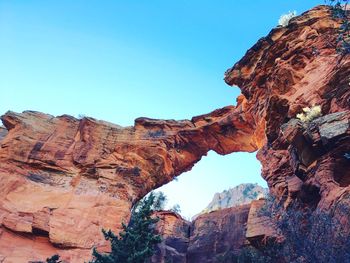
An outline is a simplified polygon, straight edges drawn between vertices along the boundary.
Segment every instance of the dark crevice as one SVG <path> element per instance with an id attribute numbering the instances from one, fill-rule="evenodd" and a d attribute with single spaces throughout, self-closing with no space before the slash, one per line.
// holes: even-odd
<path id="1" fill-rule="evenodd" d="M 32 230 L 32 234 L 36 236 L 47 237 L 48 239 L 49 235 L 49 232 L 42 229 L 37 228 L 33 227 Z"/>

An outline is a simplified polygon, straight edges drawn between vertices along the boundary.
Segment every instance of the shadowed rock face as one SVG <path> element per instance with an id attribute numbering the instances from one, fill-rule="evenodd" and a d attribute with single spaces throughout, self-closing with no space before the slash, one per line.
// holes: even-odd
<path id="1" fill-rule="evenodd" d="M 191 223 L 181 218 L 178 214 L 168 211 L 163 211 L 161 212 L 157 212 L 156 215 L 159 219 L 156 227 L 157 231 L 162 237 L 162 242 L 157 246 L 155 254 L 152 258 L 151 262 L 158 263 L 166 263 L 170 262 L 175 263 L 187 263 L 187 252 L 189 244 L 190 232 Z"/>
<path id="2" fill-rule="evenodd" d="M 162 236 L 162 243 L 158 246 L 155 254 L 152 258 L 152 262 L 157 263 L 163 263 L 172 262 L 174 263 L 223 262 L 219 260 L 231 253 L 237 253 L 245 243 L 246 225 L 248 218 L 248 214 L 250 210 L 250 204 L 223 209 L 200 215 L 196 220 L 191 223 L 186 221 L 176 214 L 171 212 L 158 212 L 157 215 L 161 220 L 157 223 L 157 230 Z"/>
<path id="3" fill-rule="evenodd" d="M 7 134 L 7 129 L 5 127 L 1 126 L 0 127 L 0 142 Z"/>
<path id="4" fill-rule="evenodd" d="M 229 253 L 237 253 L 241 249 L 245 242 L 246 223 L 247 221 L 250 206 L 249 204 L 236 207 L 228 208 L 201 215 L 194 221 L 191 227 L 191 232 L 190 241 L 187 254 L 187 263 L 208 262 L 220 262 L 220 258 L 224 257 Z"/>
<path id="5" fill-rule="evenodd" d="M 346 202 L 349 195 L 349 149 L 350 57 L 337 54 L 332 44 L 337 36 L 338 21 L 333 20 L 327 7 L 318 7 L 292 20 L 288 27 L 275 29 L 266 37 L 258 41 L 239 62 L 226 72 L 225 81 L 230 85 L 237 85 L 243 91 L 235 107 L 229 106 L 204 115 L 181 121 L 167 120 L 137 119 L 133 127 L 122 127 L 90 118 L 76 119 L 67 115 L 56 117 L 38 112 L 8 113 L 1 117 L 6 130 L 0 129 L 0 259 L 4 257 L 4 262 L 26 262 L 30 260 L 42 260 L 56 252 L 69 262 L 83 262 L 88 260 L 91 248 L 96 246 L 103 250 L 107 248 L 100 231 L 102 227 L 118 231 L 120 227 L 120 222 L 128 220 L 131 206 L 149 191 L 170 181 L 181 173 L 189 170 L 211 149 L 222 155 L 237 151 L 259 151 L 258 157 L 263 166 L 262 175 L 267 181 L 271 192 L 289 203 L 298 198 L 307 204 L 327 209 L 341 202 Z M 294 118 L 305 106 L 321 105 L 323 116 L 309 123 L 301 123 Z"/>

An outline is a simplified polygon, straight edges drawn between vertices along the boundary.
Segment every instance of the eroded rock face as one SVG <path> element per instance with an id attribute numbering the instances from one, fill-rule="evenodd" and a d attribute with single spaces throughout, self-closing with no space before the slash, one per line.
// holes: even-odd
<path id="1" fill-rule="evenodd" d="M 0 126 L 0 142 L 7 134 L 8 133 L 6 128 L 2 126 Z"/>
<path id="2" fill-rule="evenodd" d="M 87 262 L 93 245 L 106 250 L 106 244 L 100 232 L 101 227 L 116 231 L 120 230 L 120 222 L 129 220 L 131 206 L 149 191 L 170 181 L 176 176 L 188 170 L 210 150 L 223 154 L 239 151 L 259 151 L 258 157 L 263 166 L 262 174 L 268 183 L 271 193 L 284 200 L 287 206 L 297 198 L 310 205 L 328 209 L 348 200 L 349 192 L 349 149 L 350 57 L 337 54 L 333 45 L 338 34 L 339 21 L 333 19 L 328 8 L 320 6 L 292 20 L 288 27 L 275 29 L 248 51 L 246 55 L 225 74 L 225 81 L 230 85 L 237 85 L 243 90 L 236 107 L 230 106 L 185 121 L 137 119 L 133 127 L 123 127 L 90 118 L 76 119 L 67 115 L 56 117 L 38 112 L 8 113 L 1 117 L 6 130 L 0 128 L 0 258 L 5 262 L 26 262 L 30 260 L 45 260 L 49 251 L 61 254 L 64 259 L 73 262 Z M 217 238 L 216 234 L 206 239 L 200 238 L 206 227 L 197 220 L 198 242 L 188 251 L 193 259 L 203 257 L 195 251 L 213 251 L 211 240 Z M 302 123 L 294 118 L 305 106 L 321 105 L 323 116 L 308 123 Z M 215 251 L 226 248 L 237 238 L 231 233 L 225 236 L 222 246 Z M 219 219 L 208 218 L 208 222 L 232 219 L 223 213 Z M 219 231 L 214 224 L 206 228 Z"/>
<path id="3" fill-rule="evenodd" d="M 223 192 L 215 194 L 212 200 L 208 205 L 201 213 L 205 213 L 231 207 L 240 206 L 246 204 L 250 204 L 254 200 L 266 197 L 268 190 L 257 184 L 247 183 L 245 184 L 241 184 L 232 188 L 223 191 Z"/>
<path id="4" fill-rule="evenodd" d="M 187 263 L 187 252 L 189 243 L 190 233 L 190 229 L 191 223 L 183 219 L 178 214 L 168 211 L 163 211 L 155 213 L 159 220 L 156 228 L 158 233 L 162 236 L 162 241 L 157 247 L 156 252 L 152 258 L 151 262 L 158 263 Z"/>
<path id="5" fill-rule="evenodd" d="M 56 117 L 42 113 L 29 111 L 21 113 L 9 112 L 2 116 L 2 120 L 8 132 L 1 141 L 0 156 L 0 223 L 2 228 L 22 235 L 23 240 L 28 240 L 28 246 L 37 235 L 44 236 L 47 240 L 64 259 L 69 260 L 67 249 L 82 249 L 86 251 L 85 255 L 89 255 L 92 247 L 96 246 L 102 250 L 106 249 L 106 242 L 101 233 L 101 228 L 111 229 L 116 232 L 120 231 L 121 223 L 129 220 L 131 206 L 149 191 L 170 181 L 176 176 L 188 170 L 211 149 L 223 155 L 237 150 L 254 151 L 257 147 L 252 126 L 247 126 L 240 116 L 240 111 L 233 107 L 226 107 L 206 115 L 195 117 L 191 120 L 178 121 L 154 120 L 143 118 L 137 119 L 133 127 L 122 127 L 90 118 L 77 119 L 67 115 Z M 4 245 L 10 241 L 0 236 L 0 254 L 8 258 L 20 255 L 24 255 L 18 262 L 30 260 L 45 260 L 44 256 L 38 258 L 39 252 L 34 248 L 32 254 L 24 254 L 22 246 L 15 246 L 10 250 Z M 82 256 L 79 263 L 89 259 Z M 59 251 L 61 247 L 65 252 Z"/>
<path id="6" fill-rule="evenodd" d="M 250 49 L 242 59 L 226 72 L 225 81 L 230 85 L 238 85 L 242 91 L 242 96 L 246 103 L 245 112 L 251 112 L 257 128 L 260 119 L 265 119 L 265 145 L 259 150 L 258 157 L 263 166 L 262 175 L 268 183 L 271 192 L 279 198 L 285 201 L 286 206 L 298 198 L 306 204 L 323 209 L 335 208 L 338 204 L 344 202 L 348 203 L 350 174 L 349 160 L 345 157 L 350 148 L 349 131 L 350 81 L 350 56 L 337 53 L 333 45 L 338 34 L 339 21 L 333 19 L 328 8 L 324 6 L 320 6 L 292 19 L 289 26 L 272 30 L 268 36 L 259 40 L 257 44 Z M 304 107 L 309 107 L 320 104 L 323 117 L 304 123 L 296 119 L 296 115 L 301 112 Z"/>
<path id="7" fill-rule="evenodd" d="M 260 200 L 255 200 L 251 202 L 248 216 L 247 221 L 247 227 L 245 237 L 250 244 L 259 247 L 262 240 L 267 237 L 278 237 L 278 233 L 275 228 L 272 224 L 270 218 L 263 214 L 263 210 L 267 200 L 262 199 Z"/>
<path id="8" fill-rule="evenodd" d="M 155 254 L 152 258 L 152 262 L 157 263 L 165 263 L 170 262 L 174 263 L 223 262 L 224 257 L 226 260 L 230 255 L 237 254 L 241 248 L 245 245 L 246 237 L 246 226 L 250 209 L 250 204 L 223 209 L 200 215 L 191 223 L 183 219 L 175 213 L 166 211 L 156 213 L 160 220 L 157 224 L 157 231 L 162 237 L 162 243 L 158 246 Z"/>
<path id="9" fill-rule="evenodd" d="M 191 227 L 191 232 L 190 241 L 187 254 L 187 263 L 208 262 L 220 262 L 220 259 L 226 257 L 230 254 L 237 254 L 244 244 L 245 243 L 246 225 L 250 208 L 250 204 L 236 207 L 228 208 L 201 215 L 194 221 Z"/>

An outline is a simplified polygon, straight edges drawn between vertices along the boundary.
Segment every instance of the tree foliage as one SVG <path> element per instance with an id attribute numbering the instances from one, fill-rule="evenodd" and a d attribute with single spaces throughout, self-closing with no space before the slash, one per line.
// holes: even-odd
<path id="1" fill-rule="evenodd" d="M 102 230 L 105 239 L 111 241 L 111 252 L 107 254 L 99 253 L 95 248 L 93 251 L 93 257 L 94 255 L 93 263 L 145 263 L 154 253 L 154 246 L 162 241 L 159 235 L 155 234 L 154 230 L 155 224 L 159 219 L 152 217 L 153 208 L 162 206 L 161 200 L 165 201 L 164 194 L 157 197 L 152 193 L 147 197 L 142 200 L 133 208 L 130 222 L 127 226 L 122 222 L 122 231 L 116 236 L 111 230 Z"/>
<path id="2" fill-rule="evenodd" d="M 179 204 L 175 204 L 175 206 L 174 204 L 172 208 L 170 208 L 170 212 L 171 210 L 172 212 L 180 214 L 181 213 L 181 209 Z"/>
<path id="3" fill-rule="evenodd" d="M 335 215 L 330 211 L 313 210 L 307 207 L 297 204 L 285 209 L 276 201 L 272 199 L 267 202 L 260 215 L 268 216 L 273 224 L 277 227 L 281 239 L 269 239 L 263 247 L 258 250 L 252 247 L 245 247 L 239 255 L 235 256 L 231 262 L 246 263 L 265 263 L 270 262 L 287 263 L 311 263 L 315 262 L 322 263 L 350 263 L 350 235 L 349 228 L 341 220 L 348 217 L 350 213 L 349 206 L 340 203 L 337 208 L 337 214 Z"/>
<path id="4" fill-rule="evenodd" d="M 151 207 L 152 210 L 157 211 L 164 210 L 167 202 L 167 198 L 165 194 L 161 191 L 156 191 L 158 192 L 152 192 L 151 194 L 153 195 L 154 199 L 153 203 Z M 147 196 L 146 197 L 147 199 Z"/>
<path id="5" fill-rule="evenodd" d="M 333 17 L 341 20 L 341 25 L 339 29 L 339 34 L 337 40 L 337 49 L 339 53 L 345 54 L 349 54 L 350 52 L 350 20 L 349 11 L 347 10 L 349 5 L 349 0 L 326 0 L 326 2 L 330 5 L 332 9 Z"/>

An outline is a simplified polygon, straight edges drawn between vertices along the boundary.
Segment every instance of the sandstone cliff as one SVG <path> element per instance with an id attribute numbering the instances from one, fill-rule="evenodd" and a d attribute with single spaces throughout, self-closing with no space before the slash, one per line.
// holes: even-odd
<path id="1" fill-rule="evenodd" d="M 350 56 L 337 53 L 334 47 L 335 40 L 338 34 L 339 21 L 333 19 L 330 11 L 327 7 L 319 6 L 291 20 L 289 26 L 272 30 L 268 36 L 259 40 L 246 54 L 242 59 L 226 72 L 225 81 L 230 85 L 238 85 L 242 92 L 242 100 L 248 100 L 244 111 L 252 114 L 257 127 L 262 127 L 265 131 L 265 142 L 258 152 L 258 158 L 262 164 L 262 175 L 267 182 L 271 193 L 285 201 L 285 206 L 298 199 L 308 205 L 322 209 L 332 209 L 336 212 L 340 204 L 349 204 L 349 194 L 350 162 L 344 157 L 350 148 L 349 134 L 350 100 L 349 76 L 350 70 Z M 295 118 L 304 108 L 316 105 L 321 106 L 321 112 L 323 116 L 308 122 L 303 122 Z M 264 122 L 262 126 L 257 125 L 260 121 Z"/>
<path id="2" fill-rule="evenodd" d="M 204 155 L 211 149 L 224 154 L 244 148 L 244 151 L 253 151 L 257 147 L 251 126 L 246 126 L 236 109 L 230 106 L 202 116 L 195 117 L 191 120 L 177 121 L 154 120 L 143 118 L 137 119 L 133 127 L 122 127 L 90 118 L 77 119 L 66 115 L 57 117 L 37 112 L 28 111 L 21 113 L 8 112 L 1 117 L 8 133 L 1 141 L 0 156 L 0 220 L 2 232 L 0 239 L 0 255 L 6 257 L 6 262 L 21 262 L 42 259 L 56 251 L 66 260 L 74 262 L 82 262 L 90 256 L 92 247 L 96 246 L 103 250 L 106 244 L 101 232 L 101 228 L 111 229 L 117 232 L 120 228 L 120 222 L 128 222 L 131 206 L 149 191 L 170 181 L 176 176 L 189 169 Z M 36 249 L 36 239 L 38 235 L 50 249 Z M 12 242 L 16 238 L 29 245 L 17 246 Z"/>
<path id="3" fill-rule="evenodd" d="M 152 257 L 152 262 L 157 263 L 165 263 L 169 262 L 176 263 L 195 263 L 218 262 L 230 253 L 237 253 L 245 243 L 246 229 L 246 225 L 250 208 L 250 204 L 223 209 L 198 216 L 196 220 L 191 223 L 184 220 L 178 215 L 172 212 L 157 212 L 160 220 L 157 226 L 158 232 L 162 235 L 163 239 L 162 243 L 157 248 L 157 253 Z"/>
<path id="4" fill-rule="evenodd" d="M 237 101 L 237 106 L 230 106 L 187 120 L 180 121 L 168 120 L 137 119 L 133 127 L 123 127 L 90 118 L 76 119 L 67 115 L 56 117 L 41 113 L 28 111 L 21 113 L 8 112 L 1 117 L 6 130 L 0 128 L 0 261 L 21 263 L 31 260 L 42 260 L 56 252 L 69 262 L 83 262 L 88 259 L 93 245 L 106 250 L 105 242 L 99 230 L 103 227 L 118 231 L 120 222 L 128 220 L 131 206 L 149 191 L 170 181 L 176 176 L 188 170 L 211 149 L 222 155 L 237 151 L 259 151 L 258 158 L 263 166 L 262 175 L 268 183 L 270 191 L 288 205 L 297 198 L 309 205 L 323 209 L 336 209 L 339 203 L 349 202 L 350 167 L 348 156 L 350 149 L 349 109 L 350 97 L 349 81 L 350 65 L 350 55 L 344 56 L 336 52 L 333 44 L 338 34 L 339 21 L 333 19 L 328 8 L 321 5 L 293 19 L 288 26 L 272 30 L 268 36 L 259 40 L 240 61 L 225 73 L 225 81 L 230 85 L 237 85 L 242 92 Z M 294 117 L 306 107 L 320 104 L 323 116 L 305 124 Z M 229 240 L 232 236 L 224 236 Z"/>

